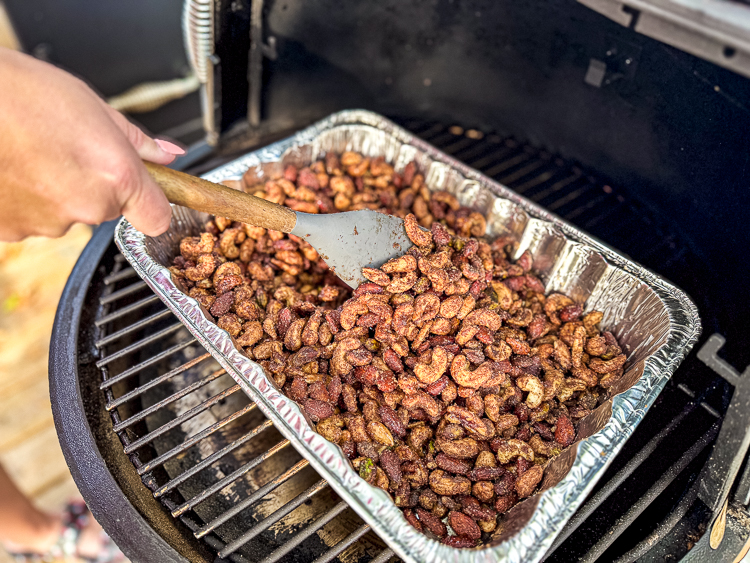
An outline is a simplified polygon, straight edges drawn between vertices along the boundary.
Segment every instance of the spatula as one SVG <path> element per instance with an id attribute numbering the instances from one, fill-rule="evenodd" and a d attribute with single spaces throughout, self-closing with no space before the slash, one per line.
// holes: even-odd
<path id="1" fill-rule="evenodd" d="M 378 267 L 391 258 L 404 254 L 413 245 L 406 233 L 402 219 L 370 210 L 363 210 L 320 215 L 298 212 L 249 194 L 152 163 L 144 162 L 150 174 L 161 188 L 171 203 L 252 225 L 296 235 L 310 243 L 339 278 L 353 288 L 366 281 L 361 271 L 365 267 Z"/>

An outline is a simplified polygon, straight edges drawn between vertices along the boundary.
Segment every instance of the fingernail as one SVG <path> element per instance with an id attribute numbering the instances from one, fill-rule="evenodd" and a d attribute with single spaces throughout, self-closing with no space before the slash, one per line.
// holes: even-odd
<path id="1" fill-rule="evenodd" d="M 175 155 L 181 155 L 185 154 L 185 150 L 184 150 L 177 145 L 168 141 L 159 139 L 155 139 L 156 144 L 164 151 L 170 154 Z"/>

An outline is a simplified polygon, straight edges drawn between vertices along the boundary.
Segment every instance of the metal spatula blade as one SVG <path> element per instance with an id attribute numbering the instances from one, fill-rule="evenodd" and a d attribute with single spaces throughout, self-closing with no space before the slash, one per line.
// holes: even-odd
<path id="1" fill-rule="evenodd" d="M 365 210 L 321 215 L 298 212 L 260 198 L 180 172 L 156 164 L 145 162 L 148 171 L 172 203 L 252 225 L 292 234 L 309 242 L 340 279 L 354 289 L 365 280 L 361 269 L 365 267 L 378 267 L 391 258 L 404 254 L 413 244 L 406 234 L 402 219 L 370 210 Z"/>
<path id="2" fill-rule="evenodd" d="M 413 244 L 406 234 L 403 220 L 397 217 L 370 210 L 361 210 L 333 214 L 319 215 L 296 212 L 297 218 L 296 224 L 291 233 L 309 242 L 319 253 L 323 259 L 339 278 L 353 288 L 366 280 L 362 274 L 362 267 L 378 267 L 391 258 L 404 254 Z"/>

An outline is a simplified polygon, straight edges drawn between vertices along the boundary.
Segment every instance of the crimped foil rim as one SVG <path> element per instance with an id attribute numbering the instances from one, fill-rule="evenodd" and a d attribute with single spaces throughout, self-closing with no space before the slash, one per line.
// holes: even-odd
<path id="1" fill-rule="evenodd" d="M 203 178 L 215 181 L 241 176 L 249 167 L 278 160 L 287 149 L 313 143 L 321 133 L 339 125 L 366 125 L 379 129 L 400 142 L 414 147 L 492 192 L 495 196 L 512 202 L 531 217 L 549 223 L 568 239 L 583 244 L 602 256 L 609 265 L 621 269 L 648 286 L 663 303 L 669 318 L 669 333 L 662 345 L 643 361 L 643 373 L 634 385 L 612 399 L 612 416 L 600 431 L 578 442 L 575 462 L 558 484 L 534 497 L 537 504 L 530 519 L 522 529 L 501 544 L 475 549 L 454 549 L 429 538 L 410 526 L 399 509 L 385 492 L 368 484 L 358 476 L 339 448 L 312 430 L 309 421 L 296 403 L 279 392 L 260 366 L 238 351 L 228 333 L 208 319 L 197 302 L 180 291 L 172 281 L 170 272 L 149 255 L 144 236 L 123 218 L 115 231 L 116 244 L 137 272 L 237 382 L 277 428 L 346 501 L 401 558 L 408 562 L 429 561 L 448 561 L 458 563 L 524 562 L 540 560 L 568 520 L 583 501 L 632 433 L 700 334 L 700 321 L 696 307 L 684 292 L 544 209 L 440 151 L 379 115 L 365 110 L 348 110 L 336 113 L 288 138 L 248 154 L 207 174 Z"/>

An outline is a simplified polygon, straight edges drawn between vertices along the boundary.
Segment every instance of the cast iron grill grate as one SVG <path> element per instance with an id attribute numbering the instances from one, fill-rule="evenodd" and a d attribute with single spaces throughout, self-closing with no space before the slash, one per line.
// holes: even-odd
<path id="1" fill-rule="evenodd" d="M 322 480 L 245 397 L 243 393 L 118 255 L 106 279 L 95 324 L 101 385 L 116 432 L 144 484 L 175 518 L 179 519 L 221 558 L 235 561 L 329 561 L 388 560 L 394 556 L 344 502 L 337 498 Z M 725 387 L 695 360 L 690 358 L 674 377 L 656 405 L 589 498 L 556 541 L 548 560 L 563 561 L 575 558 L 630 561 L 642 555 L 675 530 L 696 496 L 695 476 L 716 437 L 723 409 L 715 398 Z M 649 249 L 635 258 L 642 262 L 656 261 L 664 269 L 683 266 L 693 258 L 688 247 L 678 243 L 680 235 L 662 226 L 627 196 L 561 159 L 508 138 L 430 122 L 406 121 L 404 125 L 431 143 L 624 251 Z M 652 243 L 644 248 L 641 238 L 647 230 Z"/>

